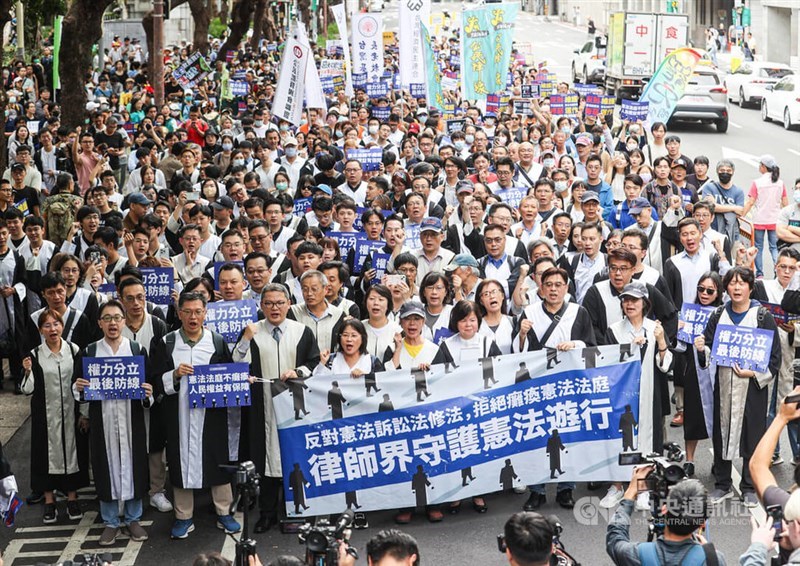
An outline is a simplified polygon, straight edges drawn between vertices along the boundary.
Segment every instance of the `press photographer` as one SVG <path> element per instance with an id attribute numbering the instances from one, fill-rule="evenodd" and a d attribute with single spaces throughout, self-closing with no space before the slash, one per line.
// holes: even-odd
<path id="1" fill-rule="evenodd" d="M 367 561 L 369 566 L 418 566 L 420 562 L 420 554 L 417 542 L 412 536 L 396 529 L 387 529 L 379 532 L 370 539 L 366 546 Z M 347 552 L 347 544 L 340 545 L 339 566 L 354 566 L 357 559 Z"/>
<path id="2" fill-rule="evenodd" d="M 554 548 L 555 529 L 549 520 L 536 512 L 518 512 L 511 516 L 505 524 L 503 535 L 498 536 L 498 542 L 499 550 L 505 553 L 509 563 L 513 566 L 546 566 L 551 564 Z"/>
<path id="3" fill-rule="evenodd" d="M 631 542 L 629 530 L 635 501 L 640 489 L 646 487 L 645 478 L 655 469 L 651 464 L 635 468 L 623 498 L 607 529 L 606 544 L 607 552 L 617 566 L 660 566 L 725 565 L 724 556 L 696 532 L 703 526 L 708 514 L 708 498 L 706 488 L 697 480 L 685 479 L 670 488 L 660 510 L 664 520 L 664 532 L 655 542 L 643 543 Z"/>

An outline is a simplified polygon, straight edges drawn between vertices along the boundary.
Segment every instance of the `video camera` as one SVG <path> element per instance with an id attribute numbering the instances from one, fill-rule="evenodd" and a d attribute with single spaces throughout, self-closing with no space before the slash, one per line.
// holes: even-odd
<path id="1" fill-rule="evenodd" d="M 74 560 L 68 560 L 59 563 L 53 566 L 104 566 L 112 564 L 113 557 L 110 553 L 96 554 L 88 554 L 77 555 Z M 46 566 L 46 563 L 37 563 L 36 566 Z"/>
<path id="2" fill-rule="evenodd" d="M 685 456 L 681 447 L 675 443 L 664 443 L 664 456 L 654 453 L 644 457 L 640 452 L 626 453 L 619 453 L 619 466 L 640 465 L 653 465 L 654 469 L 642 480 L 645 486 L 638 486 L 640 491 L 650 491 L 658 500 L 666 498 L 669 488 L 687 477 L 681 463 Z"/>
<path id="3" fill-rule="evenodd" d="M 553 551 L 550 558 L 550 566 L 581 566 L 566 550 L 560 539 L 560 537 L 563 532 L 563 527 L 559 519 L 556 515 L 551 515 L 545 518 L 552 528 L 553 534 Z M 507 546 L 504 534 L 499 534 L 497 538 L 498 551 L 505 554 L 507 549 Z"/>
<path id="4" fill-rule="evenodd" d="M 305 562 L 310 566 L 337 566 L 339 558 L 339 548 L 341 543 L 348 544 L 351 534 L 350 526 L 353 522 L 354 514 L 352 510 L 348 509 L 343 512 L 333 526 L 327 517 L 318 517 L 314 524 L 307 523 L 298 528 L 298 540 L 300 544 L 305 544 L 306 548 Z M 355 548 L 348 546 L 347 552 L 357 560 L 358 554 Z"/>
<path id="5" fill-rule="evenodd" d="M 245 461 L 236 466 L 221 465 L 221 469 L 230 473 L 234 474 L 233 483 L 235 491 L 235 497 L 230 508 L 230 513 L 234 514 L 241 500 L 243 511 L 243 524 L 240 538 L 236 542 L 234 566 L 248 566 L 250 556 L 256 556 L 256 541 L 249 537 L 249 513 L 251 501 L 255 501 L 258 497 L 260 486 L 260 478 L 252 461 Z"/>

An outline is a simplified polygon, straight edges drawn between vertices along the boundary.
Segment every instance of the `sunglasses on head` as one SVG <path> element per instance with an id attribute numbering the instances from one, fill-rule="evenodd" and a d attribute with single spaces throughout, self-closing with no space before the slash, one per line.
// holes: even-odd
<path id="1" fill-rule="evenodd" d="M 716 288 L 710 287 L 697 286 L 697 292 L 701 294 L 712 295 L 717 292 Z"/>

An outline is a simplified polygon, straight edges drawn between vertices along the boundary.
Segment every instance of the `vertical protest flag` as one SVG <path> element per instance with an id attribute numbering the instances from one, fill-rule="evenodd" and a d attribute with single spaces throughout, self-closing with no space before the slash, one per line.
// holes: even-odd
<path id="1" fill-rule="evenodd" d="M 346 43 L 348 39 L 347 23 L 344 3 L 330 7 L 335 19 L 343 43 Z M 350 55 L 350 49 L 344 48 L 345 68 L 345 95 L 351 98 L 354 94 L 352 79 L 352 67 Z"/>
<path id="2" fill-rule="evenodd" d="M 642 93 L 640 101 L 648 103 L 647 121 L 651 124 L 655 122 L 667 122 L 671 116 L 678 102 L 685 92 L 688 83 L 701 56 L 700 52 L 687 47 L 678 49 L 670 53 L 661 63 Z"/>
<path id="3" fill-rule="evenodd" d="M 514 20 L 517 16 L 519 6 L 515 4 L 495 4 L 472 10 L 465 10 L 462 14 L 461 36 L 462 56 L 461 68 L 462 90 L 465 99 L 473 100 L 505 90 L 513 33 Z"/>
<path id="4" fill-rule="evenodd" d="M 428 106 L 434 107 L 443 112 L 445 102 L 442 87 L 442 74 L 436 58 L 428 29 L 424 24 L 420 24 L 422 45 L 424 56 L 424 70 L 426 77 L 425 81 Z"/>
<path id="5" fill-rule="evenodd" d="M 379 80 L 384 71 L 383 56 L 384 51 L 382 30 L 383 24 L 382 15 L 373 13 L 355 14 L 352 19 L 353 30 L 352 35 L 352 51 L 353 73 L 366 73 L 370 80 Z"/>
<path id="6" fill-rule="evenodd" d="M 53 60 L 53 87 L 55 91 L 61 88 L 59 71 L 60 57 L 61 39 L 63 16 L 55 16 L 54 25 L 54 38 L 53 45 L 54 43 Z"/>
<path id="7" fill-rule="evenodd" d="M 272 112 L 274 116 L 287 121 L 299 126 L 302 114 L 306 66 L 308 62 L 310 50 L 302 45 L 295 36 L 290 34 L 285 45 L 281 63 L 280 75 L 274 97 Z"/>
<path id="8" fill-rule="evenodd" d="M 327 110 L 327 103 L 318 70 L 312 60 L 309 60 L 306 65 L 305 80 L 305 92 L 306 106 L 309 108 L 315 108 Z M 310 52 L 311 47 L 305 27 L 304 23 L 297 21 L 298 40 L 302 46 Z"/>
<path id="9" fill-rule="evenodd" d="M 425 76 L 421 35 L 421 24 L 430 22 L 430 0 L 400 0 L 399 41 L 399 55 L 401 84 L 404 88 L 413 83 L 420 83 L 425 82 Z"/>

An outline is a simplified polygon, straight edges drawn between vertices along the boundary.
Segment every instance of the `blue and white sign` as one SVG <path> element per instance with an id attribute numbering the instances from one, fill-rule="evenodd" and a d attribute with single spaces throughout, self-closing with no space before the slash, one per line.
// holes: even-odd
<path id="1" fill-rule="evenodd" d="M 147 300 L 155 304 L 162 305 L 168 305 L 171 301 L 171 294 L 174 288 L 175 277 L 173 267 L 153 267 L 151 268 L 140 268 L 142 275 L 142 281 L 144 285 Z"/>
<path id="2" fill-rule="evenodd" d="M 249 84 L 245 81 L 241 81 L 237 80 L 235 81 L 231 81 L 230 84 L 231 93 L 237 97 L 246 97 L 249 93 Z"/>
<path id="3" fill-rule="evenodd" d="M 679 317 L 679 328 L 677 334 L 677 339 L 688 344 L 693 344 L 694 340 L 697 336 L 702 335 L 706 327 L 708 319 L 715 309 L 715 307 L 702 306 L 697 304 L 684 302 Z"/>
<path id="4" fill-rule="evenodd" d="M 144 356 L 126 356 L 122 357 L 83 357 L 83 377 L 91 383 L 84 391 L 84 400 L 89 401 L 96 401 L 126 399 L 144 399 L 146 395 L 142 385 L 145 379 L 145 367 Z"/>
<path id="5" fill-rule="evenodd" d="M 373 106 L 371 109 L 372 116 L 376 118 L 382 122 L 387 121 L 391 113 L 391 107 L 387 106 Z"/>
<path id="6" fill-rule="evenodd" d="M 307 198 L 295 199 L 294 204 L 293 215 L 298 216 L 303 216 L 311 210 L 312 202 L 313 198 L 309 197 Z"/>
<path id="7" fill-rule="evenodd" d="M 517 209 L 521 200 L 526 194 L 526 189 L 522 187 L 514 187 L 516 188 L 502 189 L 495 191 L 495 195 L 499 197 L 504 202 L 513 208 Z"/>
<path id="8" fill-rule="evenodd" d="M 422 83 L 413 83 L 409 85 L 409 89 L 412 97 L 416 99 L 425 98 L 427 97 L 426 90 L 426 84 Z"/>
<path id="9" fill-rule="evenodd" d="M 351 249 L 355 248 L 359 237 L 362 235 L 357 232 L 345 232 L 331 231 L 326 235 L 338 243 L 341 255 L 342 258 L 346 258 Z"/>
<path id="10" fill-rule="evenodd" d="M 589 94 L 596 94 L 600 92 L 600 88 L 596 85 L 592 84 L 587 84 L 575 83 L 573 86 L 574 91 L 580 95 L 585 96 Z"/>
<path id="11" fill-rule="evenodd" d="M 362 167 L 363 171 L 378 171 L 382 162 L 383 150 L 380 148 L 352 148 L 347 150 L 347 158 L 358 160 Z"/>
<path id="12" fill-rule="evenodd" d="M 800 321 L 800 315 L 789 313 L 782 308 L 779 304 L 760 301 L 762 306 L 769 310 L 776 322 L 786 324 L 792 323 Z"/>
<path id="13" fill-rule="evenodd" d="M 623 99 L 620 112 L 620 118 L 624 120 L 628 120 L 632 122 L 639 120 L 645 121 L 647 118 L 649 107 L 649 103 L 645 101 L 635 101 Z"/>
<path id="14" fill-rule="evenodd" d="M 356 88 L 365 88 L 367 84 L 368 80 L 367 73 L 366 72 L 362 73 L 353 73 L 352 77 L 353 81 L 353 86 Z"/>
<path id="15" fill-rule="evenodd" d="M 316 375 L 300 383 L 286 383 L 286 389 L 273 394 L 280 444 L 287 512 L 291 516 L 314 516 L 336 512 L 351 503 L 363 511 L 441 504 L 500 490 L 539 483 L 572 481 L 625 481 L 631 469 L 616 465 L 619 452 L 652 442 L 638 435 L 641 362 L 636 357 L 620 362 L 620 345 L 557 353 L 559 363 L 549 370 L 547 351 L 470 360 L 457 367 L 438 365 L 426 372 L 405 370 L 384 372 L 357 379 L 346 376 Z"/>
<path id="16" fill-rule="evenodd" d="M 715 333 L 711 355 L 714 362 L 717 366 L 732 367 L 736 364 L 741 368 L 761 372 L 768 371 L 774 334 L 773 330 L 755 329 L 750 327 L 729 325 L 718 325 Z"/>
<path id="17" fill-rule="evenodd" d="M 364 236 L 358 236 L 354 250 L 353 275 L 360 275 L 362 271 L 364 263 L 369 256 L 374 252 L 379 252 L 387 244 L 381 240 L 370 240 Z"/>
<path id="18" fill-rule="evenodd" d="M 366 92 L 369 98 L 373 99 L 388 96 L 389 90 L 389 85 L 382 81 L 374 81 L 366 84 Z"/>
<path id="19" fill-rule="evenodd" d="M 521 84 L 521 96 L 526 99 L 538 99 L 540 96 L 539 84 Z"/>
<path id="20" fill-rule="evenodd" d="M 188 395 L 190 408 L 204 408 L 208 409 L 219 408 L 249 406 L 251 402 L 248 363 L 228 363 L 224 364 L 200 365 L 193 366 L 195 373 L 184 378 L 189 386 Z"/>
<path id="21" fill-rule="evenodd" d="M 208 303 L 205 324 L 208 328 L 222 335 L 227 344 L 235 344 L 242 330 L 250 323 L 258 321 L 258 304 L 256 300 L 248 299 L 236 301 L 217 301 Z"/>
<path id="22" fill-rule="evenodd" d="M 369 283 L 373 285 L 381 283 L 383 276 L 386 274 L 391 254 L 383 252 L 376 252 L 372 254 L 371 268 L 376 271 L 376 275 Z"/>

